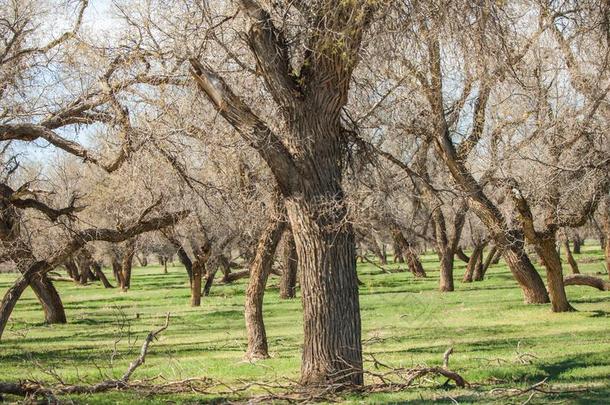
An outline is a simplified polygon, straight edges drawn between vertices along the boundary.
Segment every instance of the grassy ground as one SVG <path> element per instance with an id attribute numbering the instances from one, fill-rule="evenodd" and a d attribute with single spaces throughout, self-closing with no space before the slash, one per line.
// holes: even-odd
<path id="1" fill-rule="evenodd" d="M 455 293 L 437 293 L 438 274 L 436 257 L 430 255 L 422 258 L 429 279 L 417 280 L 405 272 L 386 274 L 369 264 L 359 264 L 359 275 L 365 285 L 360 290 L 365 353 L 373 353 L 378 360 L 394 366 L 441 365 L 443 352 L 451 345 L 456 350 L 449 365 L 474 385 L 468 389 L 447 389 L 440 378 L 398 393 L 379 393 L 366 396 L 346 395 L 344 400 L 354 403 L 440 402 L 479 403 L 606 403 L 610 397 L 610 294 L 585 287 L 568 287 L 568 295 L 578 313 L 552 314 L 548 305 L 527 306 L 522 303 L 521 293 L 503 263 L 492 267 L 485 282 L 464 284 L 459 281 L 465 268 L 457 261 Z M 39 304 L 29 291 L 19 303 L 0 345 L 0 381 L 31 378 L 52 381 L 55 373 L 67 382 L 97 382 L 109 376 L 119 377 L 135 357 L 146 333 L 163 323 L 164 312 L 172 312 L 170 327 L 152 346 L 146 363 L 136 371 L 135 379 L 161 375 L 170 381 L 197 376 L 211 377 L 236 386 L 246 381 L 271 381 L 298 377 L 302 337 L 300 300 L 285 301 L 278 299 L 277 278 L 271 278 L 265 299 L 265 319 L 272 359 L 252 364 L 241 361 L 246 345 L 243 320 L 244 282 L 214 286 L 210 297 L 205 298 L 200 308 L 189 308 L 186 276 L 182 267 L 173 267 L 167 276 L 156 266 L 135 269 L 131 291 L 124 293 L 94 285 L 84 287 L 68 282 L 57 283 L 65 305 L 69 324 L 49 326 L 42 324 Z M 72 397 L 77 403 L 157 403 L 178 402 L 221 403 L 224 397 L 192 395 L 164 396 L 152 398 L 129 392 L 113 392 L 91 396 Z M 545 379 L 561 394 L 527 393 L 514 396 L 493 394 L 497 387 L 525 388 Z M 587 245 L 578 257 L 583 272 L 596 273 L 603 269 L 600 248 Z M 0 274 L 0 291 L 5 291 L 15 275 Z M 254 390 L 231 398 L 257 394 Z M 521 359 L 518 354 L 526 352 L 532 355 Z"/>

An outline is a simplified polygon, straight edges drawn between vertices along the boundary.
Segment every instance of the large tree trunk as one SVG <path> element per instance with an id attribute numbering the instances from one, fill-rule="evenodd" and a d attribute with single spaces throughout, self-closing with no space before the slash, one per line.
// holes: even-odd
<path id="1" fill-rule="evenodd" d="M 283 253 L 284 269 L 280 281 L 280 298 L 285 299 L 290 299 L 295 298 L 296 294 L 297 271 L 298 261 L 297 253 L 293 235 L 291 229 L 286 229 L 285 234 L 284 249 Z"/>
<path id="2" fill-rule="evenodd" d="M 553 312 L 565 312 L 574 311 L 574 309 L 569 303 L 565 291 L 562 270 L 561 260 L 556 248 L 556 243 L 555 238 L 549 238 L 542 239 L 535 245 L 536 251 L 542 262 L 547 272 L 547 283 Z"/>
<path id="3" fill-rule="evenodd" d="M 55 287 L 51 281 L 45 274 L 39 277 L 33 277 L 30 284 L 41 304 L 43 308 L 45 316 L 45 322 L 49 324 L 63 324 L 67 322 L 64 307 L 60 297 Z"/>
<path id="4" fill-rule="evenodd" d="M 288 213 L 293 230 L 299 263 L 299 268 L 304 320 L 304 341 L 301 370 L 301 383 L 305 385 L 325 385 L 329 383 L 352 384 L 360 385 L 363 383 L 362 362 L 361 327 L 355 255 L 355 239 L 353 230 L 346 218 L 347 213 L 343 203 L 341 187 L 337 185 L 324 196 L 309 197 L 306 202 L 303 198 L 288 199 L 287 204 Z"/>
<path id="5" fill-rule="evenodd" d="M 578 274 L 580 273 L 577 262 L 574 258 L 570 249 L 569 239 L 566 237 L 563 241 L 564 250 L 565 250 L 566 259 L 568 262 L 571 268 L 572 272 L 572 274 Z M 576 242 L 574 242 L 575 247 L 576 246 Z"/>
<path id="6" fill-rule="evenodd" d="M 245 357 L 248 359 L 263 359 L 269 357 L 267 340 L 263 317 L 263 303 L 264 293 L 268 277 L 271 270 L 276 249 L 285 227 L 285 222 L 279 220 L 274 216 L 263 231 L 257 246 L 254 259 L 250 265 L 250 278 L 246 289 L 245 312 L 245 318 L 248 340 L 248 345 Z"/>

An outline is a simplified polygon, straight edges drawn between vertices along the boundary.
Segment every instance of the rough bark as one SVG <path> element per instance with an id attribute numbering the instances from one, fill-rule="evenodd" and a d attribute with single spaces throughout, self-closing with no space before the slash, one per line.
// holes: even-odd
<path id="1" fill-rule="evenodd" d="M 290 299 L 295 298 L 296 294 L 297 272 L 298 260 L 294 238 L 292 234 L 292 230 L 288 228 L 285 232 L 285 236 L 283 253 L 284 269 L 281 276 L 280 283 L 280 298 L 285 299 Z"/>
<path id="2" fill-rule="evenodd" d="M 269 358 L 268 347 L 263 317 L 263 303 L 265 287 L 270 273 L 277 246 L 285 227 L 285 222 L 275 215 L 270 219 L 259 240 L 254 259 L 250 265 L 250 278 L 246 289 L 245 312 L 245 319 L 248 341 L 248 345 L 245 357 L 251 360 Z"/>
<path id="3" fill-rule="evenodd" d="M 304 336 L 303 359 L 301 367 L 301 382 L 305 385 L 325 385 L 329 383 L 347 383 L 361 385 L 363 376 L 360 371 L 362 367 L 361 330 L 355 255 L 354 233 L 346 218 L 346 212 L 344 207 L 335 208 L 330 214 L 327 207 L 316 207 L 317 201 L 313 197 L 310 201 L 292 200 L 287 203 L 292 229 L 297 230 L 294 235 L 298 258 L 304 318 Z M 329 194 L 332 196 L 341 195 L 340 188 Z"/>

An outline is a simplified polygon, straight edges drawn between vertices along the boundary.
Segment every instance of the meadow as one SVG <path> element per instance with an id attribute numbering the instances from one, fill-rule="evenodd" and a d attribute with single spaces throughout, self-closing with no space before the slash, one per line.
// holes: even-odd
<path id="1" fill-rule="evenodd" d="M 577 313 L 551 313 L 550 305 L 524 305 L 520 291 L 503 261 L 491 267 L 485 281 L 466 284 L 460 282 L 465 264 L 456 260 L 456 292 L 438 293 L 438 260 L 435 254 L 421 256 L 429 278 L 417 280 L 400 265 L 388 264 L 386 273 L 370 263 L 358 263 L 364 347 L 367 368 L 376 370 L 372 358 L 393 367 L 410 367 L 418 365 L 442 365 L 442 355 L 449 346 L 454 348 L 449 367 L 460 374 L 472 385 L 461 390 L 439 377 L 430 377 L 405 390 L 364 395 L 345 393 L 341 399 L 349 403 L 424 403 L 437 401 L 443 403 L 607 403 L 610 396 L 610 293 L 573 285 L 565 288 Z M 189 307 L 188 279 L 182 266 L 171 266 L 167 275 L 158 265 L 134 269 L 131 291 L 125 293 L 96 284 L 81 286 L 65 281 L 56 283 L 66 308 L 69 324 L 47 326 L 42 323 L 42 311 L 30 290 L 18 304 L 0 344 L 0 382 L 27 379 L 72 383 L 94 383 L 110 377 L 119 378 L 136 356 L 147 333 L 163 324 L 165 313 L 171 312 L 169 328 L 152 344 L 145 364 L 136 370 L 133 379 L 181 380 L 193 377 L 207 377 L 233 387 L 241 387 L 250 382 L 287 382 L 298 379 L 302 336 L 302 313 L 299 299 L 281 300 L 278 295 L 278 278 L 271 276 L 265 296 L 265 321 L 271 354 L 270 359 L 253 363 L 243 361 L 246 341 L 243 313 L 245 279 L 229 285 L 216 284 L 198 309 Z M 96 395 L 61 397 L 79 403 L 217 403 L 244 401 L 265 391 L 255 386 L 233 394 L 181 394 L 149 396 L 139 392 L 116 391 Z M 600 273 L 603 269 L 603 257 L 599 246 L 588 243 L 576 257 L 583 273 Z M 15 278 L 14 274 L 0 274 L 0 290 L 5 291 Z M 531 386 L 543 381 L 540 392 Z"/>

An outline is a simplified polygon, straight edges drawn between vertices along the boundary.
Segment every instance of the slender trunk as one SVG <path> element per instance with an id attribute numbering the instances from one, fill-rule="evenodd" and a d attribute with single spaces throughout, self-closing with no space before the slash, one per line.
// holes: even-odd
<path id="1" fill-rule="evenodd" d="M 99 263 L 93 261 L 92 266 L 92 267 L 96 276 L 97 276 L 102 283 L 105 288 L 114 288 L 107 278 L 103 272 L 102 267 Z"/>
<path id="2" fill-rule="evenodd" d="M 449 249 L 445 249 L 442 251 L 439 250 L 441 256 L 440 265 L 440 274 L 439 291 L 444 292 L 450 292 L 454 291 L 454 281 L 453 277 L 454 261 L 454 257 L 453 253 Z"/>
<path id="3" fill-rule="evenodd" d="M 404 250 L 404 255 L 406 258 L 407 264 L 411 273 L 416 277 L 426 278 L 427 276 L 419 258 L 417 254 L 410 244 L 407 249 Z"/>
<path id="4" fill-rule="evenodd" d="M 191 294 L 191 298 L 190 303 L 192 307 L 196 307 L 200 306 L 201 302 L 202 286 L 202 278 L 204 270 L 204 263 L 198 260 L 194 260 L 192 267 L 192 273 Z"/>
<path id="5" fill-rule="evenodd" d="M 133 257 L 135 252 L 135 241 L 129 241 L 126 245 L 123 252 L 121 264 L 121 289 L 126 292 L 130 287 L 131 276 L 132 270 Z"/>
<path id="6" fill-rule="evenodd" d="M 0 305 L 0 341 L 4 330 L 7 324 L 11 314 L 16 304 L 28 285 L 28 282 L 24 278 L 20 277 L 20 279 L 12 286 L 7 290 Z"/>
<path id="7" fill-rule="evenodd" d="M 297 253 L 293 235 L 292 234 L 292 230 L 287 229 L 285 233 L 285 240 L 283 256 L 284 258 L 284 269 L 280 281 L 280 298 L 285 299 L 290 299 L 295 298 L 296 294 L 297 269 L 298 263 Z"/>
<path id="8" fill-rule="evenodd" d="M 483 263 L 480 274 L 478 276 L 480 277 L 474 277 L 475 282 L 476 281 L 482 281 L 484 278 L 486 273 L 495 257 L 498 250 L 496 246 L 494 244 L 490 250 Z"/>
<path id="9" fill-rule="evenodd" d="M 560 257 L 556 249 L 555 238 L 550 237 L 541 240 L 535 245 L 536 251 L 542 262 L 547 272 L 547 283 L 553 312 L 565 312 L 574 311 L 574 309 L 569 303 L 566 294 L 564 286 L 561 262 Z"/>
<path id="10" fill-rule="evenodd" d="M 458 247 L 455 252 L 457 257 L 461 260 L 466 263 L 469 263 L 470 259 L 464 252 L 462 248 L 460 247 Z"/>
<path id="11" fill-rule="evenodd" d="M 218 270 L 218 266 L 214 265 L 213 269 L 208 271 L 206 275 L 206 281 L 203 290 L 203 295 L 207 297 L 210 293 L 211 287 L 212 287 L 215 276 Z"/>
<path id="12" fill-rule="evenodd" d="M 353 230 L 346 218 L 347 214 L 342 197 L 343 193 L 339 185 L 336 185 L 322 195 L 311 196 L 306 200 L 302 197 L 294 197 L 287 200 L 287 209 L 294 235 L 298 257 L 304 322 L 304 342 L 301 369 L 301 384 L 306 385 L 325 385 L 329 383 L 361 385 L 363 381 L 362 364 L 361 326 L 355 254 L 355 239 Z M 319 201 L 332 201 L 333 204 L 324 204 Z"/>
<path id="13" fill-rule="evenodd" d="M 33 277 L 30 283 L 31 286 L 43 307 L 45 318 L 45 322 L 49 324 L 63 324 L 67 323 L 64 307 L 58 292 L 52 282 L 46 275 L 44 275 L 37 277 Z"/>
<path id="14" fill-rule="evenodd" d="M 492 259 L 491 264 L 495 265 L 499 264 L 500 261 L 503 255 L 503 250 L 498 248 L 495 254 Z"/>
<path id="15" fill-rule="evenodd" d="M 222 283 L 229 283 L 233 281 L 230 276 L 231 276 L 231 272 L 230 263 L 228 259 L 223 255 L 222 254 L 217 256 L 217 258 L 221 268 L 223 275 Z"/>
<path id="16" fill-rule="evenodd" d="M 603 226 L 599 228 L 603 228 L 603 232 L 600 232 L 600 243 L 604 250 L 606 265 L 606 270 L 610 279 L 610 197 L 606 196 L 604 204 L 600 207 L 602 211 L 602 216 Z"/>
<path id="17" fill-rule="evenodd" d="M 412 245 L 402 232 L 397 224 L 392 224 L 391 226 L 392 236 L 397 249 L 406 260 L 409 270 L 414 276 L 424 278 L 427 276 L 419 259 L 419 258 Z"/>
<path id="18" fill-rule="evenodd" d="M 404 263 L 404 259 L 403 255 L 401 251 L 400 245 L 394 239 L 394 244 L 393 248 L 394 254 L 394 263 Z"/>
<path id="19" fill-rule="evenodd" d="M 177 251 L 177 255 L 180 262 L 182 263 L 186 270 L 189 279 L 189 283 L 192 284 L 193 278 L 192 265 L 193 265 L 191 260 L 185 250 L 182 246 L 180 246 Z"/>
<path id="20" fill-rule="evenodd" d="M 477 271 L 477 269 L 484 246 L 483 244 L 476 244 L 468 262 L 466 270 L 462 281 L 466 283 L 472 282 L 474 276 Z M 480 278 L 480 271 L 479 276 Z"/>
<path id="21" fill-rule="evenodd" d="M 79 283 L 80 281 L 80 275 L 78 271 L 78 269 L 72 258 L 69 258 L 64 264 L 64 265 L 69 276 L 73 279 L 75 283 Z"/>
<path id="22" fill-rule="evenodd" d="M 573 243 L 573 253 L 576 254 L 581 254 L 581 246 L 583 243 L 581 242 L 583 242 L 578 232 L 574 232 Z"/>
<path id="23" fill-rule="evenodd" d="M 566 258 L 571 268 L 572 272 L 572 274 L 580 274 L 580 273 L 577 262 L 574 258 L 570 249 L 569 239 L 566 237 L 563 241 L 563 242 Z M 574 242 L 574 245 L 576 245 L 576 242 Z"/>
<path id="24" fill-rule="evenodd" d="M 121 262 L 118 257 L 113 257 L 112 260 L 112 264 L 111 262 L 113 274 L 115 281 L 121 285 L 122 285 L 122 280 L 121 282 L 122 277 L 121 270 Z"/>
<path id="25" fill-rule="evenodd" d="M 248 347 L 245 356 L 248 359 L 261 359 L 268 358 L 268 346 L 264 324 L 263 315 L 263 304 L 264 292 L 275 254 L 276 249 L 285 227 L 285 222 L 281 221 L 274 217 L 263 231 L 257 246 L 255 256 L 250 266 L 250 278 L 246 289 L 245 312 L 245 318 L 248 340 Z"/>
<path id="26" fill-rule="evenodd" d="M 372 253 L 376 256 L 377 256 L 381 265 L 386 265 L 387 263 L 387 258 L 385 254 L 382 249 L 376 241 L 373 241 L 370 246 Z"/>

